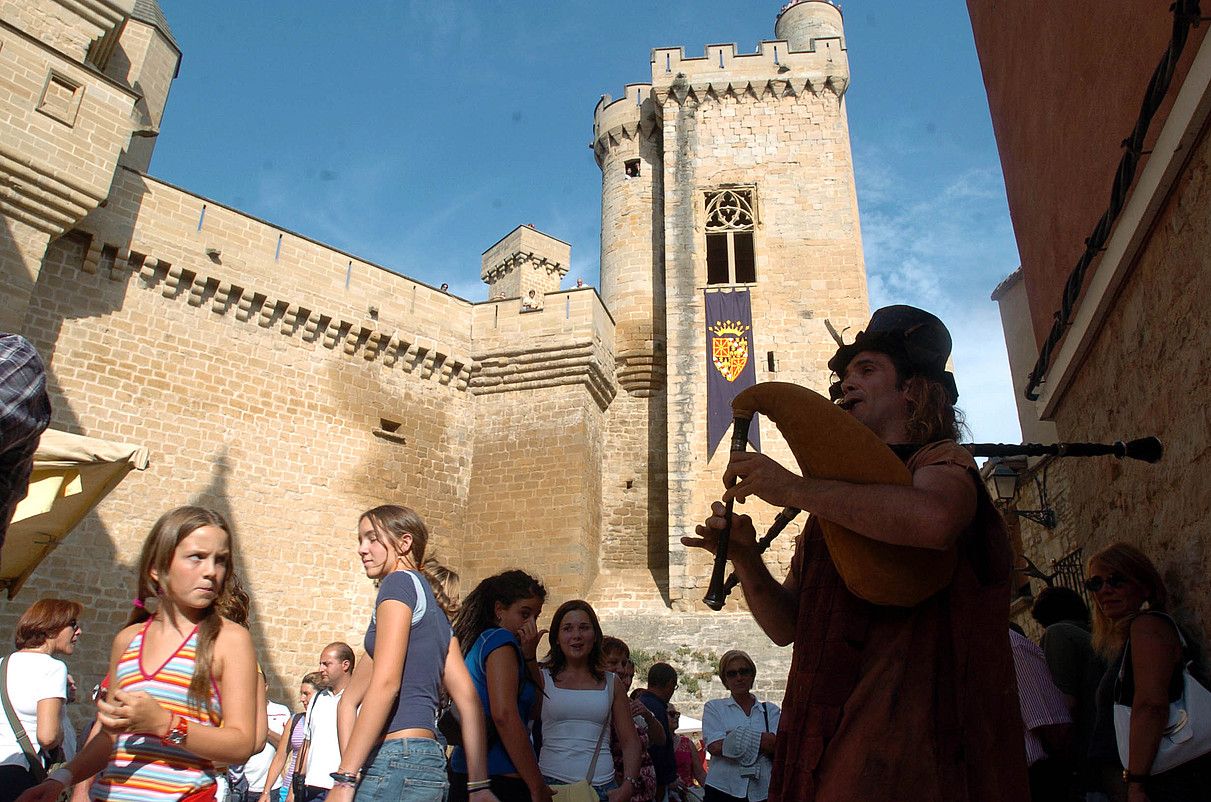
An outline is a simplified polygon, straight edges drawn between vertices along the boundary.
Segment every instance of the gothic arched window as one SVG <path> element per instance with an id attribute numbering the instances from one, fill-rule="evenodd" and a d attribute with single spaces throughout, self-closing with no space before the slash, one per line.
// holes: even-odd
<path id="1" fill-rule="evenodd" d="M 751 283 L 756 282 L 753 236 L 755 221 L 752 189 L 725 189 L 706 193 L 706 223 L 707 284 L 728 284 Z"/>

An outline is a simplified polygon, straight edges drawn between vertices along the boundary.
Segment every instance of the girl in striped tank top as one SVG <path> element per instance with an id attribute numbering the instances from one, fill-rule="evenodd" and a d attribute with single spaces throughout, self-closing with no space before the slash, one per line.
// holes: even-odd
<path id="1" fill-rule="evenodd" d="M 204 802 L 215 798 L 217 764 L 242 764 L 257 750 L 258 714 L 263 720 L 265 704 L 257 705 L 257 670 L 249 631 L 225 617 L 242 612 L 242 591 L 232 566 L 233 541 L 229 526 L 219 514 L 199 507 L 182 507 L 166 513 L 157 522 L 143 545 L 134 613 L 111 647 L 109 696 L 96 702 L 102 731 L 85 746 L 70 764 L 21 797 L 20 802 L 53 802 L 66 785 L 103 771 L 91 790 L 92 800 L 119 802 Z M 156 601 L 150 612 L 146 602 Z"/>

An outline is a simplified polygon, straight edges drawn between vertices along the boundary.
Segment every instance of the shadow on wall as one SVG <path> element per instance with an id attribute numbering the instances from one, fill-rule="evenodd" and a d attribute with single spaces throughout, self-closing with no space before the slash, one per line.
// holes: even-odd
<path id="1" fill-rule="evenodd" d="M 78 725 L 96 713 L 86 701 L 88 692 L 106 673 L 111 640 L 129 617 L 134 588 L 134 566 L 120 563 L 115 539 L 95 511 L 89 514 L 38 568 L 15 599 L 0 604 L 0 632 L 9 643 L 19 615 L 39 598 L 56 597 L 79 601 L 84 607 L 82 637 L 69 664 L 80 691 L 80 704 L 69 706 L 69 713 Z M 125 298 L 126 282 L 111 282 L 98 275 L 80 274 L 91 241 L 88 236 L 75 231 L 50 242 L 19 331 L 35 345 L 47 366 L 47 391 L 52 403 L 52 428 L 104 439 L 123 441 L 116 431 L 84 426 L 66 395 L 55 358 L 64 321 L 69 318 L 103 315 L 121 307 Z M 106 360 L 89 360 L 88 370 L 104 373 Z M 147 479 L 136 471 L 124 481 L 130 487 Z M 81 281 L 100 285 L 97 292 L 81 291 Z M 69 296 L 68 305 L 59 300 Z"/>
<path id="2" fill-rule="evenodd" d="M 407 374 L 399 364 L 390 367 L 377 363 L 334 358 L 326 363 L 327 383 L 335 412 L 353 437 L 363 438 L 368 447 L 359 450 L 363 458 L 340 466 L 332 481 L 333 489 L 356 502 L 346 513 L 349 531 L 354 531 L 359 513 L 382 504 L 399 504 L 413 508 L 421 515 L 430 531 L 429 555 L 458 572 L 463 538 L 463 518 L 469 486 L 470 464 L 469 431 L 458 432 L 459 407 L 466 394 L 431 378 L 420 378 L 420 366 Z M 400 384 L 393 385 L 384 380 L 383 371 L 394 371 Z M 419 384 L 416 390 L 401 385 L 410 382 Z M 356 546 L 351 540 L 348 545 L 351 554 Z"/>
<path id="3" fill-rule="evenodd" d="M 672 602 L 669 567 L 670 542 L 668 524 L 668 506 L 667 461 L 664 445 L 667 441 L 667 410 L 662 393 L 655 393 L 647 399 L 648 405 L 649 441 L 652 445 L 647 465 L 647 568 L 651 575 L 665 605 L 670 606 Z M 663 348 L 656 356 L 659 360 L 664 358 Z"/>
<path id="4" fill-rule="evenodd" d="M 231 555 L 233 569 L 248 589 L 248 570 L 241 545 L 245 534 L 230 503 L 229 484 L 232 468 L 229 457 L 229 449 L 225 444 L 214 459 L 211 480 L 207 487 L 192 497 L 189 503 L 218 512 L 228 523 L 233 533 Z M 249 593 L 248 620 L 244 623 L 252 635 L 258 663 L 269 683 L 270 699 L 277 701 L 277 690 L 287 691 L 287 700 L 294 701 L 290 692 L 298 678 L 291 677 L 287 680 L 273 661 L 274 652 L 260 620 L 260 605 L 255 595 Z"/>

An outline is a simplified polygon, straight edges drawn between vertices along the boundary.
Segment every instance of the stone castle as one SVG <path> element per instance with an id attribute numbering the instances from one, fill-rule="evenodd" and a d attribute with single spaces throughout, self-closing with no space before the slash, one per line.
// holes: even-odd
<path id="1" fill-rule="evenodd" d="M 791 2 L 777 17 L 775 37 L 750 54 L 713 44 L 699 57 L 671 47 L 652 51 L 650 82 L 628 85 L 618 100 L 603 96 L 593 115 L 595 157 L 602 171 L 601 286 L 561 289 L 571 248 L 553 236 L 522 225 L 483 252 L 481 270 L 489 301 L 471 302 L 156 179 L 147 170 L 181 52 L 155 0 L 0 0 L 0 328 L 29 336 L 47 361 L 56 428 L 151 448 L 152 467 L 128 477 L 47 559 L 0 615 L 5 632 L 27 602 L 49 594 L 83 600 L 88 631 L 73 665 L 84 686 L 102 674 L 108 638 L 126 619 L 139 545 L 159 513 L 182 502 L 209 505 L 227 514 L 237 532 L 236 563 L 254 597 L 252 629 L 276 695 L 282 696 L 331 639 L 359 644 L 374 591 L 357 568 L 353 537 L 359 511 L 389 500 L 409 504 L 427 518 L 437 556 L 462 574 L 464 590 L 498 569 L 523 566 L 545 580 L 553 599 L 587 597 L 636 649 L 706 662 L 729 647 L 748 646 L 764 667 L 761 688 L 780 687 L 788 655 L 767 644 L 738 604 L 719 615 L 700 604 L 711 569 L 708 556 L 679 544 L 719 496 L 727 448 L 707 457 L 705 292 L 750 292 L 757 380 L 791 381 L 825 391 L 833 344 L 824 324 L 860 327 L 869 309 L 844 96 L 850 75 L 840 10 L 825 0 Z M 792 457 L 769 427 L 764 450 L 790 463 Z M 786 567 L 794 526 L 770 558 Z M 762 526 L 776 510 L 750 509 Z"/>

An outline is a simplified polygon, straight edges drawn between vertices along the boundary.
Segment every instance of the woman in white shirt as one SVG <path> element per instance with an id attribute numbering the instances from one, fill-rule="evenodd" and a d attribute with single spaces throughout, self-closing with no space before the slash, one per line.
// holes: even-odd
<path id="1" fill-rule="evenodd" d="M 15 635 L 16 651 L 4 658 L 0 667 L 3 672 L 9 704 L 0 707 L 0 802 L 11 802 L 42 779 L 31 767 L 7 711 L 1 709 L 11 706 L 20 727 L 28 737 L 30 747 L 41 756 L 58 748 L 63 742 L 62 712 L 67 694 L 67 666 L 56 657 L 71 654 L 81 631 L 77 621 L 83 609 L 77 602 L 55 599 L 43 599 L 34 603 L 19 619 Z"/>
<path id="2" fill-rule="evenodd" d="M 703 734 L 707 750 L 711 755 L 705 787 L 705 802 L 762 802 L 767 799 L 775 736 L 780 716 L 780 709 L 773 703 L 759 701 L 752 691 L 756 673 L 755 663 L 745 651 L 732 650 L 725 653 L 719 663 L 719 677 L 731 694 L 727 698 L 708 701 L 705 705 L 703 719 Z"/>
<path id="3" fill-rule="evenodd" d="M 551 649 L 546 665 L 541 672 L 544 686 L 541 701 L 542 744 L 538 765 L 550 787 L 588 780 L 601 802 L 628 802 L 639 782 L 640 746 L 627 696 L 613 674 L 604 670 L 602 655 L 603 634 L 594 610 L 585 600 L 572 600 L 561 605 L 553 616 L 549 638 Z M 623 747 L 623 776 L 616 777 L 610 747 L 609 733 L 604 730 L 609 722 Z"/>

